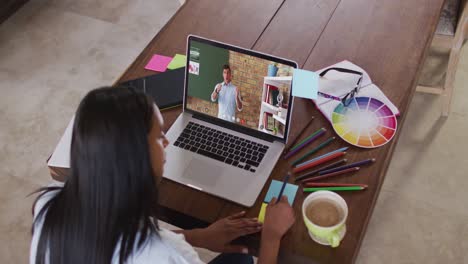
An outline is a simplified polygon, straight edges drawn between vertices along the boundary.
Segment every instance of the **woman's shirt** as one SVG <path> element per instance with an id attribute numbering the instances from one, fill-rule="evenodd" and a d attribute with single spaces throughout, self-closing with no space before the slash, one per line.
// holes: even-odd
<path id="1" fill-rule="evenodd" d="M 194 264 L 203 263 L 197 253 L 191 245 L 187 243 L 183 234 L 178 234 L 166 229 L 162 229 L 158 232 L 160 236 L 154 235 L 150 236 L 146 242 L 137 250 L 128 257 L 126 263 L 139 264 L 153 263 L 170 264 L 176 263 L 187 264 L 196 263 Z M 32 238 L 30 254 L 30 264 L 35 264 L 36 253 L 42 227 L 44 220 L 44 216 L 34 225 L 34 233 Z M 34 209 L 34 219 L 36 219 L 37 215 L 45 204 L 58 192 L 58 190 L 49 192 L 41 197 L 37 202 Z M 112 263 L 119 263 L 119 255 L 120 243 L 118 243 L 112 259 Z"/>

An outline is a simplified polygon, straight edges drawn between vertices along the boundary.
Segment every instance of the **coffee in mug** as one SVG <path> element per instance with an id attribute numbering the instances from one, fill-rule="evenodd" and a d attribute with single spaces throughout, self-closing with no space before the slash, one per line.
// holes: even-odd
<path id="1" fill-rule="evenodd" d="M 326 227 L 337 225 L 342 219 L 344 215 L 340 207 L 333 200 L 327 199 L 318 199 L 309 204 L 306 208 L 306 217 L 313 223 L 319 226 Z"/>
<path id="2" fill-rule="evenodd" d="M 346 203 L 342 197 L 335 193 L 330 191 L 318 191 L 309 195 L 304 201 L 302 205 L 302 213 L 304 222 L 308 230 L 310 237 L 316 242 L 320 244 L 335 247 L 339 246 L 340 242 L 343 238 L 346 232 L 346 221 L 348 213 L 348 208 Z"/>

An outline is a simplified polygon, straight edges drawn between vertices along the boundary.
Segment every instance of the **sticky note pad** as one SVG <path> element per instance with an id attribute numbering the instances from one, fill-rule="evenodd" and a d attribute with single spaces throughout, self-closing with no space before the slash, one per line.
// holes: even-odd
<path id="1" fill-rule="evenodd" d="M 293 76 L 293 82 L 292 95 L 298 97 L 306 98 L 311 99 L 316 99 L 318 90 L 319 82 L 319 76 L 317 73 L 310 71 L 299 69 L 294 69 Z"/>
<path id="2" fill-rule="evenodd" d="M 172 60 L 167 67 L 167 68 L 172 70 L 175 69 L 183 67 L 185 67 L 186 63 L 186 55 L 176 54 Z"/>
<path id="3" fill-rule="evenodd" d="M 163 56 L 164 55 L 155 54 L 153 56 L 145 67 L 145 69 L 161 72 L 167 71 L 166 70 L 168 65 L 171 61 L 172 59 L 171 57 Z"/>
<path id="4" fill-rule="evenodd" d="M 263 223 L 264 223 L 265 216 L 266 210 L 266 209 L 268 205 L 267 203 L 262 203 L 262 204 L 258 217 L 258 222 Z"/>
<path id="5" fill-rule="evenodd" d="M 282 186 L 283 182 L 275 180 L 272 180 L 268 191 L 265 197 L 264 202 L 265 203 L 269 203 L 272 199 L 273 198 L 278 196 Z M 295 198 L 298 187 L 297 185 L 287 183 L 283 192 L 283 195 L 287 196 L 289 204 L 292 206 L 293 203 Z"/>

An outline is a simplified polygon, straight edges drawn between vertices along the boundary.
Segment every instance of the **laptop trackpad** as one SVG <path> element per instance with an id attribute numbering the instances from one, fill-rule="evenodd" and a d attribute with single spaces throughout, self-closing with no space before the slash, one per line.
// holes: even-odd
<path id="1" fill-rule="evenodd" d="M 184 178 L 186 178 L 195 185 L 202 185 L 199 187 L 203 188 L 203 186 L 215 186 L 223 169 L 222 167 L 217 165 L 213 162 L 207 162 L 204 160 L 196 158 L 193 158 L 190 163 L 186 168 L 184 172 Z"/>

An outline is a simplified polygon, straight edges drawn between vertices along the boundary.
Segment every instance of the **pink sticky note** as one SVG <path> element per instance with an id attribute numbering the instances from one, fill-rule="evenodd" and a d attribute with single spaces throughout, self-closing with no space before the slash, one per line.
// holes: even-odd
<path id="1" fill-rule="evenodd" d="M 168 64 L 171 62 L 172 58 L 172 57 L 163 56 L 161 55 L 155 54 L 153 56 L 145 67 L 145 69 L 161 72 L 162 72 L 166 71 Z"/>

